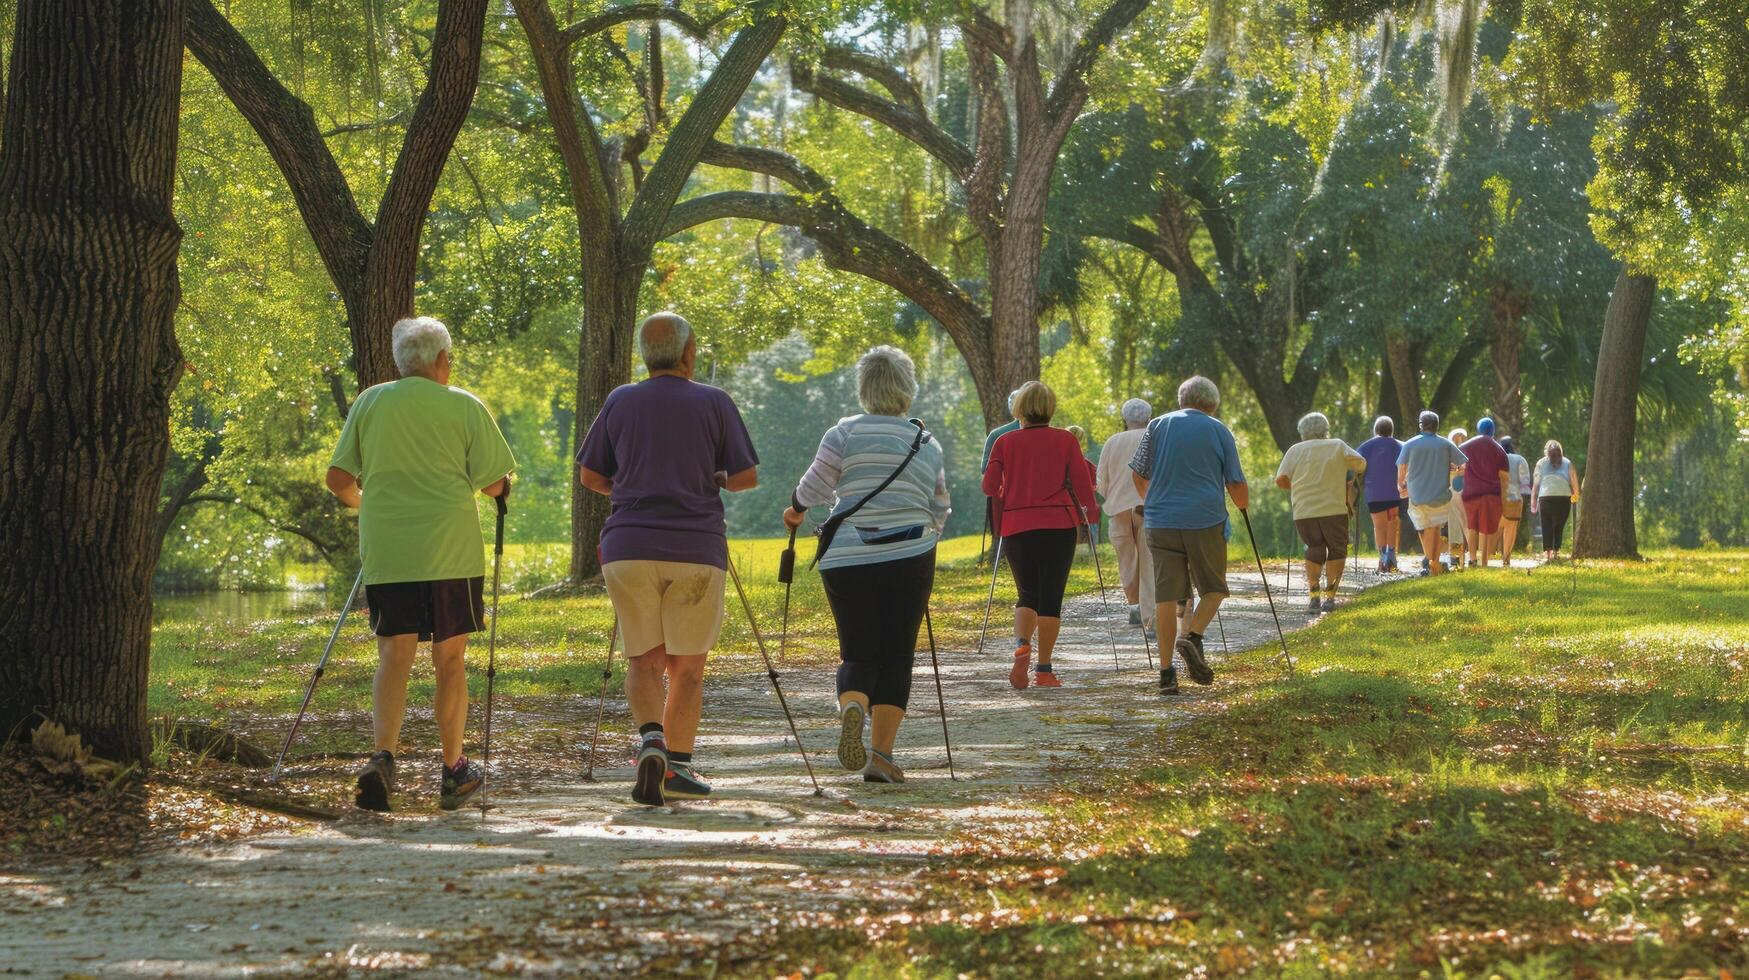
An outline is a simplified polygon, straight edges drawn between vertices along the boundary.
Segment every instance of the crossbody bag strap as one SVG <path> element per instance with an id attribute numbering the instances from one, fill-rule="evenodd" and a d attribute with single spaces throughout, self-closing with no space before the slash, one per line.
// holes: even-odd
<path id="1" fill-rule="evenodd" d="M 829 548 L 836 534 L 845 521 L 861 509 L 871 500 L 889 487 L 907 468 L 930 436 L 920 420 L 912 418 L 911 423 L 917 427 L 918 433 L 903 460 L 873 491 L 863 497 L 850 507 L 830 517 L 817 528 L 818 542 L 816 552 L 808 567 L 813 568 Z"/>

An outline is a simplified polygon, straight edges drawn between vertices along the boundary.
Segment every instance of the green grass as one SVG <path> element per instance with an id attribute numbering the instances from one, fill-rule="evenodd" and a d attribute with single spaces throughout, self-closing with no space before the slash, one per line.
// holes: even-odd
<path id="1" fill-rule="evenodd" d="M 902 920 L 865 925 L 799 938 L 787 961 L 850 976 L 1058 976 L 1116 974 L 1407 975 L 1512 977 L 1729 975 L 1749 967 L 1749 618 L 1743 583 L 1749 555 L 1711 553 L 1618 564 L 1588 563 L 1524 573 L 1478 572 L 1380 588 L 1291 640 L 1301 663 L 1297 679 L 1283 682 L 1266 649 L 1241 656 L 1224 671 L 1214 703 L 1176 727 L 1142 735 L 1143 770 L 1106 782 L 1089 779 L 1052 801 L 1046 822 L 967 844 L 970 853 L 933 868 L 924 905 Z"/>

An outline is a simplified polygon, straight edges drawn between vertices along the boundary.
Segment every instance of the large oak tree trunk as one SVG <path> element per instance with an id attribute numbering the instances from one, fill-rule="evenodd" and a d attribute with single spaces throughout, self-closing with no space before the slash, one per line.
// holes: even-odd
<path id="1" fill-rule="evenodd" d="M 11 82 L 0 149 L 0 504 L 0 694 L 0 730 L 12 731 L 39 709 L 84 736 L 104 756 L 133 761 L 147 756 L 146 686 L 151 634 L 151 581 L 158 554 L 156 510 L 168 449 L 168 398 L 184 366 L 173 332 L 179 289 L 176 264 L 180 233 L 172 212 L 184 21 L 184 0 L 23 0 L 18 7 Z"/>
<path id="2" fill-rule="evenodd" d="M 1521 436 L 1524 426 L 1524 401 L 1521 379 L 1520 363 L 1526 336 L 1522 323 L 1524 304 L 1521 298 L 1508 290 L 1496 290 L 1490 298 L 1492 321 L 1490 357 L 1494 380 L 1492 411 L 1501 435 Z"/>
<path id="3" fill-rule="evenodd" d="M 1633 507 L 1635 495 L 1634 446 L 1638 399 L 1647 332 L 1656 286 L 1656 277 L 1630 274 L 1624 267 L 1615 284 L 1605 316 L 1591 410 L 1586 465 L 1583 475 L 1581 512 L 1575 533 L 1574 554 L 1579 557 L 1638 557 Z"/>
<path id="4" fill-rule="evenodd" d="M 639 292 L 643 275 L 626 272 L 585 306 L 578 378 L 575 447 L 581 448 L 584 438 L 612 389 L 629 382 Z M 571 582 L 581 582 L 600 573 L 597 546 L 610 510 L 608 498 L 588 490 L 572 479 Z"/>

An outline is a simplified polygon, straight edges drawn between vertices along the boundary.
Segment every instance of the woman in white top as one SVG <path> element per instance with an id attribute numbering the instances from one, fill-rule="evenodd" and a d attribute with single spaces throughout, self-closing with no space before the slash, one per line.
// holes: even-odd
<path id="1" fill-rule="evenodd" d="M 1544 560 L 1553 559 L 1560 550 L 1565 527 L 1573 506 L 1580 498 L 1580 477 L 1571 460 L 1566 457 L 1559 441 L 1551 440 L 1545 445 L 1545 456 L 1536 465 L 1531 492 L 1533 513 L 1540 512 L 1543 535 Z"/>
<path id="2" fill-rule="evenodd" d="M 1275 476 L 1277 486 L 1290 491 L 1295 528 L 1305 545 L 1305 566 L 1308 585 L 1308 611 L 1313 614 L 1334 611 L 1336 594 L 1348 552 L 1349 518 L 1353 504 L 1350 475 L 1362 473 L 1368 467 L 1364 457 L 1340 439 L 1331 438 L 1327 416 L 1313 411 L 1299 420 L 1297 428 L 1302 440 L 1287 450 Z M 1317 592 L 1321 572 L 1325 582 L 1324 598 L 1320 604 Z"/>
<path id="3" fill-rule="evenodd" d="M 1530 492 L 1532 480 L 1530 467 L 1525 457 L 1516 453 L 1514 440 L 1509 436 L 1500 440 L 1502 447 L 1507 452 L 1508 466 L 1508 482 L 1502 519 L 1501 552 L 1503 566 L 1511 566 L 1512 553 L 1515 549 L 1525 504 L 1525 498 Z"/>
<path id="4" fill-rule="evenodd" d="M 857 510 L 844 520 L 819 563 L 824 590 L 836 623 L 841 657 L 836 684 L 841 713 L 839 760 L 849 771 L 860 771 L 866 782 L 900 783 L 905 776 L 892 757 L 896 735 L 909 703 L 916 640 L 933 584 L 937 542 L 950 512 L 941 446 L 907 416 L 917 389 L 913 361 L 900 349 L 880 345 L 863 356 L 857 366 L 857 397 L 865 413 L 842 419 L 824 434 L 813 462 L 798 483 L 783 519 L 787 528 L 796 529 L 809 507 L 829 506 L 834 514 Z M 872 751 L 863 744 L 865 719 L 872 719 Z"/>

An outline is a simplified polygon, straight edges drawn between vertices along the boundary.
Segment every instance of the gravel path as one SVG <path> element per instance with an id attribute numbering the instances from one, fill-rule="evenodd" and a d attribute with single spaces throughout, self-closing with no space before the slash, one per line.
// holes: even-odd
<path id="1" fill-rule="evenodd" d="M 630 804 L 625 701 L 612 698 L 593 784 L 563 773 L 518 771 L 516 759 L 501 757 L 493 810 L 442 814 L 425 804 L 386 817 L 364 814 L 223 846 L 164 849 L 133 860 L 39 874 L 0 873 L 7 908 L 0 916 L 0 973 L 51 976 L 72 974 L 231 975 L 250 973 L 553 971 L 570 974 L 707 973 L 759 949 L 773 934 L 853 910 L 892 911 L 913 899 L 916 873 L 957 836 L 1034 817 L 1031 789 L 1072 774 L 1114 728 L 1170 724 L 1191 702 L 1221 697 L 1221 681 L 1168 700 L 1157 695 L 1140 638 L 1115 601 L 1106 615 L 1096 594 L 1072 599 L 1057 659 L 1065 687 L 1014 691 L 1007 682 L 1008 644 L 999 609 L 983 660 L 967 649 L 940 652 L 958 780 L 949 779 L 927 649 L 920 654 L 912 709 L 896 748 L 911 781 L 899 786 L 869 786 L 837 767 L 832 670 L 822 667 L 787 670 L 781 678 L 824 792 L 814 796 L 764 673 L 709 674 L 698 762 L 717 788 L 713 801 L 653 810 Z M 1222 613 L 1227 640 L 1233 650 L 1274 642 L 1274 628 L 1254 574 L 1232 576 L 1236 593 Z M 500 710 L 494 721 L 571 747 L 591 722 L 595 703 L 578 698 L 553 711 Z M 1306 624 L 1301 593 L 1276 603 L 1289 630 Z M 1124 670 L 1114 671 L 1109 636 Z M 1210 648 L 1219 671 L 1218 632 Z"/>

